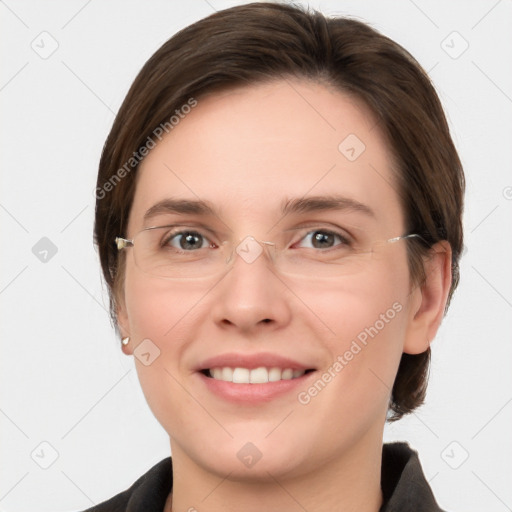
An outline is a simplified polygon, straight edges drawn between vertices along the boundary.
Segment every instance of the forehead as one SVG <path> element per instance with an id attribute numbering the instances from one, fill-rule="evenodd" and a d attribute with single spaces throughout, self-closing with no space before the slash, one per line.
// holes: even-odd
<path id="1" fill-rule="evenodd" d="M 147 210 L 166 198 L 204 200 L 213 205 L 220 215 L 252 220 L 256 215 L 268 218 L 280 210 L 285 200 L 310 196 L 339 195 L 369 206 L 382 224 L 401 226 L 402 220 L 389 149 L 378 129 L 374 117 L 363 103 L 340 92 L 321 85 L 302 81 L 283 80 L 264 84 L 246 86 L 197 99 L 197 106 L 180 116 L 179 121 L 148 154 L 139 167 L 136 192 L 130 218 L 131 228 L 140 229 Z"/>

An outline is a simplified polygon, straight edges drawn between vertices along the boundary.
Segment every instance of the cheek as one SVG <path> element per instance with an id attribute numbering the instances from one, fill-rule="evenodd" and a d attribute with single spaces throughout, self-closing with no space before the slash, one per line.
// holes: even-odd
<path id="1" fill-rule="evenodd" d="M 197 407 L 196 403 L 180 384 L 183 378 L 190 370 L 185 363 L 185 357 L 190 347 L 199 340 L 212 300 L 208 290 L 214 286 L 216 282 L 189 281 L 185 283 L 174 283 L 168 280 L 154 278 L 140 272 L 128 262 L 125 274 L 125 299 L 130 335 L 133 341 L 135 363 L 142 389 L 149 405 L 155 415 L 163 425 L 177 424 L 181 422 L 181 416 L 172 413 L 185 407 Z M 150 345 L 158 355 L 150 365 L 145 365 L 137 347 L 144 340 L 150 340 Z"/>
<path id="2" fill-rule="evenodd" d="M 167 350 L 171 347 L 176 347 L 176 343 L 170 343 L 190 322 L 196 313 L 195 309 L 199 299 L 204 291 L 204 284 L 190 282 L 185 285 L 152 277 L 138 272 L 128 266 L 125 281 L 125 299 L 131 334 L 139 341 L 145 338 L 150 338 L 163 350 Z"/>
<path id="3" fill-rule="evenodd" d="M 335 406 L 338 415 L 343 416 L 349 411 L 360 419 L 354 424 L 369 422 L 377 415 L 385 414 L 387 399 L 391 390 L 401 356 L 408 321 L 407 306 L 409 287 L 409 276 L 405 257 L 387 261 L 368 269 L 362 274 L 345 279 L 340 285 L 316 294 L 315 307 L 330 330 L 327 343 L 331 361 L 317 386 L 322 389 L 315 400 L 319 409 L 326 409 L 318 415 L 327 421 Z"/>
<path id="4" fill-rule="evenodd" d="M 405 310 L 409 297 L 409 274 L 404 254 L 397 252 L 395 259 L 389 258 L 385 260 L 376 261 L 374 265 L 369 265 L 356 274 L 339 279 L 337 283 L 333 281 L 327 282 L 322 286 L 320 282 L 315 282 L 296 290 L 297 295 L 302 295 L 306 303 L 310 303 L 314 311 L 329 330 L 333 339 L 346 339 L 355 337 L 366 328 L 376 324 L 380 331 L 388 330 L 393 323 L 395 328 L 405 319 L 407 315 L 397 313 Z M 384 314 L 384 319 L 379 317 Z"/>

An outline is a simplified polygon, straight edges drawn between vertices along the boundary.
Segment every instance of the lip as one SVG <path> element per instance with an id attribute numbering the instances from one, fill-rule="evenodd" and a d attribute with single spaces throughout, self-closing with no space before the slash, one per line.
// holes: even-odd
<path id="1" fill-rule="evenodd" d="M 228 353 L 215 356 L 202 361 L 197 367 L 195 371 L 199 371 L 219 367 L 229 367 L 234 368 L 238 367 L 250 369 L 254 369 L 260 367 L 278 367 L 282 369 L 288 368 L 302 370 L 315 369 L 313 366 L 304 364 L 290 358 L 267 352 L 252 354 Z"/>
<path id="2" fill-rule="evenodd" d="M 237 384 L 230 382 L 218 380 L 207 376 L 199 371 L 195 374 L 210 392 L 223 399 L 238 405 L 244 404 L 249 405 L 267 402 L 291 392 L 295 391 L 294 398 L 299 389 L 306 389 L 308 382 L 318 372 L 314 371 L 293 379 L 257 384 Z"/>
<path id="3" fill-rule="evenodd" d="M 238 404 L 254 404 L 267 402 L 293 391 L 305 388 L 312 375 L 316 375 L 316 369 L 313 365 L 309 365 L 287 357 L 267 352 L 252 354 L 228 353 L 215 356 L 204 360 L 196 368 L 196 374 L 206 388 L 215 395 L 225 400 Z M 261 367 L 271 368 L 278 367 L 282 369 L 289 368 L 296 370 L 314 370 L 297 378 L 257 384 L 243 384 L 217 380 L 207 376 L 202 372 L 207 369 L 215 368 L 217 367 L 229 367 L 234 368 L 238 367 L 250 369 Z"/>

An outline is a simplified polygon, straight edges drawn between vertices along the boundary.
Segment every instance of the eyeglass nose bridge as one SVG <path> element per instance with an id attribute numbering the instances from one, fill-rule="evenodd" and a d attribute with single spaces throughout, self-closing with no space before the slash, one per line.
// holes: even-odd
<path id="1" fill-rule="evenodd" d="M 276 252 L 277 248 L 275 242 L 257 240 L 254 236 L 247 236 L 243 239 L 231 247 L 226 260 L 226 264 L 231 265 L 234 261 L 237 254 L 245 263 L 251 264 L 259 258 L 265 250 L 269 256 L 271 261 L 274 263 L 276 259 Z M 230 244 L 226 240 L 223 244 Z"/>

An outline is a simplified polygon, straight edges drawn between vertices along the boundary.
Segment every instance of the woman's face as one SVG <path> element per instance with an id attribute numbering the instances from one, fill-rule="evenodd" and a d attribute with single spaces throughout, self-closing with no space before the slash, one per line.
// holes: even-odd
<path id="1" fill-rule="evenodd" d="M 362 104 L 337 91 L 303 81 L 278 81 L 215 94 L 202 99 L 151 151 L 141 164 L 127 235 L 130 239 L 145 227 L 178 224 L 197 234 L 186 240 L 178 235 L 170 243 L 174 247 L 206 253 L 210 242 L 218 244 L 227 238 L 240 250 L 223 272 L 203 279 L 165 280 L 145 273 L 135 264 L 133 248 L 127 251 L 124 301 L 118 313 L 122 334 L 131 336 L 127 353 L 133 353 L 143 391 L 152 410 L 170 436 L 173 458 L 224 476 L 255 478 L 267 475 L 298 475 L 310 472 L 361 447 L 380 445 L 391 389 L 417 305 L 417 289 L 411 293 L 405 242 L 385 244 L 371 255 L 349 254 L 340 266 L 317 261 L 328 248 L 334 255 L 344 241 L 329 232 L 340 232 L 358 247 L 371 247 L 371 242 L 404 235 L 404 221 L 388 148 L 372 116 Z M 287 240 L 282 253 L 307 263 L 297 275 L 286 275 L 248 236 L 260 241 Z M 144 218 L 149 209 L 164 200 L 206 201 L 214 213 L 178 213 L 162 207 Z M 312 198 L 343 197 L 337 208 L 319 201 L 283 213 L 281 207 Z M 210 367 L 236 368 L 236 384 L 204 375 Z M 253 379 L 286 379 L 267 383 L 242 383 L 251 373 Z M 296 378 L 287 381 L 287 367 L 295 371 Z M 228 379 L 232 372 L 228 369 L 216 372 Z M 323 264 L 335 269 L 320 272 Z M 258 367 L 279 369 L 252 371 Z"/>

